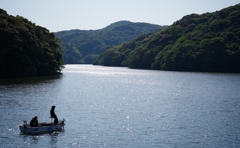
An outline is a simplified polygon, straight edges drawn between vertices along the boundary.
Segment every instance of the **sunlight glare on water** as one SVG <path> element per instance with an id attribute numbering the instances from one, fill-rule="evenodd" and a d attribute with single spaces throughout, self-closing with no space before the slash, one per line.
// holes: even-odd
<path id="1" fill-rule="evenodd" d="M 139 70 L 124 68 L 95 66 L 89 65 L 67 65 L 61 76 L 52 78 L 27 79 L 0 82 L 0 115 L 1 119 L 0 126 L 0 142 L 2 147 L 240 147 L 240 92 L 240 74 L 234 74 L 201 73 L 181 72 L 174 72 L 147 70 Z M 49 121 L 49 112 L 52 105 L 56 105 L 55 111 L 59 119 L 66 118 L 66 125 L 64 131 L 37 135 L 26 135 L 19 132 L 18 126 L 24 120 L 30 121 L 33 117 L 37 115 L 40 122 Z"/>

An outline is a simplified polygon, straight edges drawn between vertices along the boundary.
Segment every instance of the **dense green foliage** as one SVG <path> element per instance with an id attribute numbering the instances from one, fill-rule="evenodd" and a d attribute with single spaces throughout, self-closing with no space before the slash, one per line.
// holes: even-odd
<path id="1" fill-rule="evenodd" d="M 101 54 L 111 47 L 120 44 L 127 42 L 135 38 L 139 35 L 145 33 L 149 33 L 154 31 L 157 29 L 164 27 L 165 26 L 161 26 L 144 23 L 134 23 L 127 21 L 121 21 L 112 24 L 103 29 L 95 30 L 75 30 L 56 32 L 55 35 L 59 37 L 62 41 L 64 49 L 64 53 L 63 58 L 64 62 L 68 64 L 90 64 L 98 58 L 100 54 Z"/>
<path id="2" fill-rule="evenodd" d="M 201 15 L 195 14 L 184 16 L 181 20 L 177 21 L 167 28 L 145 35 L 140 36 L 134 40 L 124 44 L 114 47 L 110 49 L 100 56 L 98 60 L 95 64 L 110 66 L 127 66 L 131 68 L 154 69 L 163 70 L 186 71 L 224 72 L 240 72 L 240 4 L 211 13 L 206 13 Z"/>
<path id="3" fill-rule="evenodd" d="M 53 75 L 60 72 L 63 67 L 62 59 L 62 55 L 63 51 L 61 48 L 59 39 L 55 37 L 54 33 L 50 33 L 47 29 L 36 25 L 25 18 L 18 16 L 15 17 L 7 14 L 8 13 L 0 8 L 0 78 L 8 78 L 27 77 L 42 76 Z"/>

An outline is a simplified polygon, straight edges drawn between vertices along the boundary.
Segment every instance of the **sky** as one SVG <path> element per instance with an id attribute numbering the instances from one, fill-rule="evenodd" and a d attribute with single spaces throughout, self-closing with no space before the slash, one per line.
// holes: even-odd
<path id="1" fill-rule="evenodd" d="M 101 29 L 113 23 L 118 21 L 125 20 L 133 22 L 142 22 L 160 25 L 170 25 L 179 20 L 184 16 L 194 13 L 198 14 L 202 14 L 208 12 L 214 12 L 230 6 L 232 6 L 240 3 L 240 0 L 0 0 L 0 8 L 5 10 L 10 15 L 16 16 L 19 15 L 38 25 L 46 28 L 52 32 L 75 29 L 86 30 L 94 30 Z"/>

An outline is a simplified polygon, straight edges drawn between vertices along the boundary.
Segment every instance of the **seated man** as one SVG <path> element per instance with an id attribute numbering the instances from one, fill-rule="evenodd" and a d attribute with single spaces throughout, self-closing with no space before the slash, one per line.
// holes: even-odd
<path id="1" fill-rule="evenodd" d="M 30 126 L 33 127 L 39 126 L 38 125 L 38 120 L 36 115 L 33 119 L 32 117 L 32 120 L 30 122 Z"/>

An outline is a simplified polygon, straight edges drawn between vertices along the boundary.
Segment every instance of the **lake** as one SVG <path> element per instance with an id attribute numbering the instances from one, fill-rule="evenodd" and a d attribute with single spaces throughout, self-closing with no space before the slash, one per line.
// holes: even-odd
<path id="1" fill-rule="evenodd" d="M 185 72 L 177 72 L 146 70 L 139 70 L 115 67 L 107 67 L 87 65 L 66 65 L 61 76 L 54 77 L 23 79 L 16 79 L 9 81 L 0 81 L 0 147 L 125 147 L 135 148 L 146 147 L 240 147 L 240 74 L 207 73 Z M 35 135 L 28 135 L 20 133 L 18 125 L 23 124 L 23 120 L 30 121 L 34 116 L 38 116 L 39 122 L 51 121 L 49 113 L 52 105 L 56 106 L 55 112 L 59 119 L 65 118 L 66 122 L 65 129 L 58 132 Z"/>

